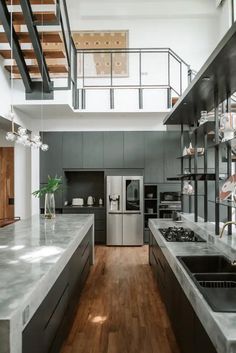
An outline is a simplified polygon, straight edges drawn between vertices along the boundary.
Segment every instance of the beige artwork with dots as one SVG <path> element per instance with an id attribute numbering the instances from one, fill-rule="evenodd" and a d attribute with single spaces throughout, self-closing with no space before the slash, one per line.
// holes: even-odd
<path id="1" fill-rule="evenodd" d="M 109 77 L 111 74 L 115 77 L 124 77 L 128 75 L 128 54 L 121 52 L 113 52 L 112 54 L 104 52 L 92 52 L 93 49 L 128 49 L 128 31 L 80 31 L 78 32 L 73 32 L 72 35 L 76 48 L 77 49 L 88 49 L 84 54 L 78 54 L 78 72 L 79 76 L 92 77 Z M 84 65 L 82 64 L 84 59 Z"/>

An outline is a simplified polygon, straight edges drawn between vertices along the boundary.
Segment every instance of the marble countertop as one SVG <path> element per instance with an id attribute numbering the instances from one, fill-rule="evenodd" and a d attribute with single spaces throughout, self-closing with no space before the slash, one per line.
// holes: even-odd
<path id="1" fill-rule="evenodd" d="M 179 224 L 170 220 L 156 219 L 149 219 L 149 227 L 155 237 L 165 256 L 169 264 L 181 285 L 181 286 L 192 305 L 198 317 L 212 341 L 218 353 L 236 353 L 236 332 L 235 328 L 236 318 L 236 313 L 226 313 L 214 312 L 207 303 L 184 268 L 176 257 L 178 256 L 191 255 L 213 255 L 222 254 L 221 240 L 223 244 L 224 254 L 229 258 L 231 257 L 232 253 L 231 245 L 235 245 L 232 241 L 228 241 L 224 244 L 223 238 L 219 240 L 215 241 L 213 234 L 214 225 L 208 223 L 204 225 L 193 222 L 191 216 L 184 215 L 183 219 L 184 219 L 183 223 Z M 158 230 L 161 227 L 168 227 L 173 226 L 189 227 L 207 241 L 206 243 L 181 243 L 167 242 Z"/>
<path id="2" fill-rule="evenodd" d="M 20 221 L 1 229 L 0 230 L 0 269 L 1 273 L 0 290 L 0 339 L 2 332 L 6 329 L 3 323 L 10 322 L 11 328 L 15 332 L 21 332 L 45 297 L 71 257 L 76 248 L 77 248 L 88 231 L 94 225 L 94 215 L 68 214 L 70 215 L 56 215 L 56 218 L 52 220 L 47 220 L 41 216 L 34 216 L 29 219 Z M 9 352 L 18 352 L 15 346 L 20 345 L 20 338 L 15 336 L 13 346 Z M 23 323 L 23 314 L 27 307 L 27 320 Z M 0 353 L 2 352 L 0 343 Z"/>

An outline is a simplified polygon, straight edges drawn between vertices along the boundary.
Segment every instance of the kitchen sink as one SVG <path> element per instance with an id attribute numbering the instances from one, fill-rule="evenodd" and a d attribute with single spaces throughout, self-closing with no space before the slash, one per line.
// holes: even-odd
<path id="1" fill-rule="evenodd" d="M 209 256 L 186 256 L 178 257 L 180 261 L 187 270 L 188 272 L 193 273 L 228 273 L 235 272 L 236 274 L 236 266 L 231 264 L 231 262 L 224 256 L 219 255 L 213 256 L 215 255 L 211 255 Z"/>
<path id="2" fill-rule="evenodd" d="M 213 310 L 219 312 L 236 312 L 236 266 L 231 264 L 231 263 L 226 257 L 219 255 L 215 256 L 183 256 L 178 258 L 181 263 L 187 271 L 197 287 L 205 299 Z"/>

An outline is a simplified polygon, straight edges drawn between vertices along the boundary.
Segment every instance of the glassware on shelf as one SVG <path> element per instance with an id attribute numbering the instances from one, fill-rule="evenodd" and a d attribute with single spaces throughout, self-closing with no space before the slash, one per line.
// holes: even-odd
<path id="1" fill-rule="evenodd" d="M 236 128 L 236 113 L 232 113 L 232 112 L 230 113 L 225 113 L 220 116 L 220 131 L 223 132 L 223 136 L 224 134 L 222 141 L 225 141 L 233 139 L 234 137 L 235 132 Z"/>
<path id="2" fill-rule="evenodd" d="M 189 181 L 184 181 L 183 190 L 182 189 L 183 194 L 190 195 L 194 195 L 194 188 Z"/>

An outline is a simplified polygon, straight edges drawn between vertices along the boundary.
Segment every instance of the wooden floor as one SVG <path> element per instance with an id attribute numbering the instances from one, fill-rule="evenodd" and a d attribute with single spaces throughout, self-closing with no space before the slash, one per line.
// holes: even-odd
<path id="1" fill-rule="evenodd" d="M 73 327 L 67 340 L 61 352 L 66 353 L 180 353 L 164 306 L 161 300 L 159 292 L 148 263 L 148 246 L 134 248 L 130 247 L 109 247 L 101 246 L 96 248 L 96 262 L 91 271 L 81 297 Z"/>

